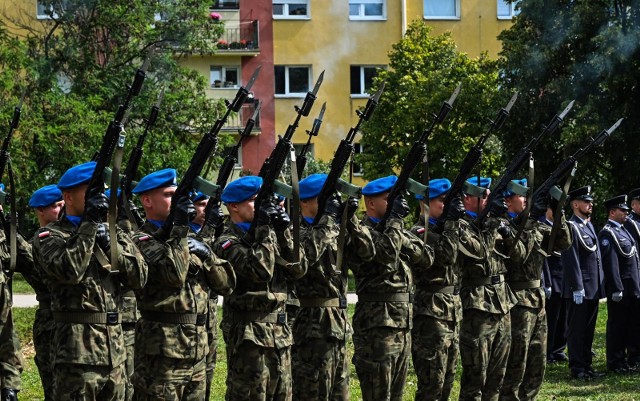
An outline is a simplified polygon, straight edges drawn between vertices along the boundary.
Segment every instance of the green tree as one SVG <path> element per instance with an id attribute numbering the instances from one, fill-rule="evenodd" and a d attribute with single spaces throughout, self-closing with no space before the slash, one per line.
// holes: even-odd
<path id="1" fill-rule="evenodd" d="M 144 156 L 139 171 L 140 175 L 168 166 L 176 167 L 179 173 L 184 172 L 202 134 L 207 132 L 225 109 L 221 101 L 208 99 L 205 94 L 206 80 L 200 73 L 180 66 L 180 58 L 192 54 L 212 54 L 224 27 L 223 22 L 209 18 L 208 3 L 197 1 L 117 0 L 54 0 L 42 1 L 50 18 L 36 22 L 33 13 L 33 3 L 24 11 L 2 16 L 0 22 L 0 93 L 5 101 L 0 107 L 3 116 L 10 116 L 23 90 L 27 91 L 20 125 L 9 148 L 18 178 L 19 211 L 23 219 L 34 222 L 26 206 L 30 194 L 40 186 L 56 182 L 68 167 L 90 159 L 99 146 L 107 126 L 127 94 L 127 87 L 133 80 L 134 73 L 153 48 L 150 65 L 142 92 L 134 101 L 127 127 L 128 135 L 125 152 L 125 162 L 130 148 L 134 145 L 146 118 L 161 89 L 166 89 L 157 126 L 147 139 Z M 223 135 L 220 148 L 232 140 Z M 24 7 L 24 2 L 15 1 L 14 8 Z"/>
<path id="2" fill-rule="evenodd" d="M 486 55 L 473 59 L 458 51 L 450 34 L 430 35 L 430 28 L 421 21 L 411 23 L 403 39 L 394 45 L 389 55 L 389 69 L 379 72 L 374 84 L 377 88 L 382 82 L 386 82 L 385 91 L 371 120 L 363 126 L 362 141 L 364 152 L 358 159 L 363 165 L 365 177 L 370 179 L 390 174 L 401 166 L 411 146 L 421 132 L 433 122 L 432 114 L 439 111 L 443 101 L 447 100 L 458 83 L 462 84 L 461 92 L 444 124 L 436 128 L 428 141 L 427 147 L 430 161 L 430 176 L 454 178 L 467 151 L 487 128 L 487 119 L 492 118 L 508 97 L 506 93 L 499 93 L 498 76 L 496 63 L 488 59 Z M 493 175 L 499 171 L 498 158 L 501 143 L 492 137 L 486 144 L 481 173 Z"/>
<path id="3" fill-rule="evenodd" d="M 562 160 L 586 144 L 590 137 L 610 126 L 620 117 L 625 117 L 625 122 L 605 144 L 580 161 L 573 187 L 590 184 L 595 186 L 596 202 L 640 186 L 633 171 L 640 169 L 640 159 L 637 154 L 640 144 L 637 128 L 640 124 L 639 108 L 640 78 L 640 0 L 527 0 L 520 3 L 521 11 L 511 28 L 502 32 L 499 38 L 503 43 L 500 64 L 506 87 L 519 91 L 522 97 L 512 111 L 513 129 L 504 133 L 503 140 L 506 154 L 512 154 L 570 100 L 575 99 L 576 103 L 561 134 L 543 140 L 535 153 L 537 182 L 541 183 Z M 594 215 L 603 218 L 603 211 L 597 208 Z"/>

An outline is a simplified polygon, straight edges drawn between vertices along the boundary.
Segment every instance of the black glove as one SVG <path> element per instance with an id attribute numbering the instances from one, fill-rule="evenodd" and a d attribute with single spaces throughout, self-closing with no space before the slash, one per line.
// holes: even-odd
<path id="1" fill-rule="evenodd" d="M 275 230 L 279 232 L 284 232 L 289 226 L 291 222 L 290 218 L 284 209 L 280 207 L 276 207 L 277 213 L 272 216 L 272 223 Z"/>
<path id="2" fill-rule="evenodd" d="M 549 203 L 548 198 L 546 194 L 541 194 L 535 198 L 532 205 L 530 213 L 530 217 L 535 220 L 537 220 L 546 213 Z"/>
<path id="3" fill-rule="evenodd" d="M 199 241 L 193 237 L 187 237 L 188 244 L 190 253 L 196 255 L 201 261 L 205 261 L 207 259 L 211 256 L 211 251 L 209 247 L 204 243 Z"/>
<path id="4" fill-rule="evenodd" d="M 215 206 L 210 210 L 210 215 L 208 219 L 206 224 L 214 228 L 215 232 L 215 237 L 218 238 L 222 233 L 224 229 L 224 215 L 222 210 L 219 206 Z"/>
<path id="5" fill-rule="evenodd" d="M 352 218 L 359 207 L 359 199 L 354 197 L 349 197 L 347 201 L 346 202 L 348 210 L 347 209 L 348 218 L 350 219 Z"/>
<path id="6" fill-rule="evenodd" d="M 85 216 L 87 220 L 96 223 L 101 223 L 109 208 L 109 204 L 108 199 L 101 188 L 97 187 L 93 187 L 85 196 Z"/>
<path id="7" fill-rule="evenodd" d="M 328 198 L 324 206 L 324 213 L 329 216 L 333 218 L 334 220 L 337 219 L 341 212 L 341 203 L 338 197 L 336 196 L 330 196 L 332 197 Z"/>
<path id="8" fill-rule="evenodd" d="M 505 204 L 505 199 L 503 194 L 497 194 L 493 200 L 491 205 L 490 205 L 492 212 L 495 216 L 500 216 L 504 214 L 507 210 L 508 209 L 506 203 Z"/>
<path id="9" fill-rule="evenodd" d="M 107 255 L 110 251 L 110 235 L 108 230 L 105 224 L 100 223 L 97 230 L 96 234 L 96 238 L 95 240 L 98 245 Z"/>
<path id="10" fill-rule="evenodd" d="M 259 211 L 257 216 L 254 216 L 254 219 L 256 219 L 256 226 L 262 226 L 271 224 L 272 218 L 277 213 L 276 206 L 270 200 L 265 200 L 260 206 Z"/>
<path id="11" fill-rule="evenodd" d="M 447 220 L 457 221 L 463 216 L 466 210 L 463 204 L 462 200 L 459 196 L 455 196 L 450 202 L 448 207 L 447 214 L 445 218 Z"/>
<path id="12" fill-rule="evenodd" d="M 1 401 L 18 401 L 18 397 L 17 396 L 18 390 L 6 388 L 3 388 L 1 392 Z"/>
<path id="13" fill-rule="evenodd" d="M 510 226 L 506 224 L 502 223 L 498 228 L 497 231 L 503 238 L 504 239 L 511 237 L 512 231 Z"/>
<path id="14" fill-rule="evenodd" d="M 410 210 L 408 203 L 403 196 L 399 196 L 394 200 L 390 214 L 390 217 L 395 218 L 402 219 L 408 215 Z"/>
<path id="15" fill-rule="evenodd" d="M 196 214 L 194 205 L 192 201 L 188 195 L 178 198 L 175 206 L 174 217 L 174 223 L 177 225 L 186 226 L 192 221 Z"/>

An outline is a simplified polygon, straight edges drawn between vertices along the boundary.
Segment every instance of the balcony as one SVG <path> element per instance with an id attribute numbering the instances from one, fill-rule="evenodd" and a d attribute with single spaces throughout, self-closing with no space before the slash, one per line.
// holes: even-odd
<path id="1" fill-rule="evenodd" d="M 215 0 L 212 5 L 211 8 L 213 10 L 238 10 L 239 8 L 239 4 L 240 0 Z"/>
<path id="2" fill-rule="evenodd" d="M 247 122 L 253 115 L 255 111 L 258 101 L 255 99 L 248 99 L 241 108 L 238 113 L 229 117 L 224 127 L 223 125 L 222 131 L 232 131 L 235 133 L 239 130 L 243 130 Z M 252 131 L 252 136 L 260 134 L 260 114 L 259 112 L 256 118 L 254 127 Z"/>
<path id="3" fill-rule="evenodd" d="M 225 28 L 224 32 L 217 42 L 217 54 L 222 55 L 255 55 L 259 53 L 259 20 L 251 21 L 225 21 Z"/>

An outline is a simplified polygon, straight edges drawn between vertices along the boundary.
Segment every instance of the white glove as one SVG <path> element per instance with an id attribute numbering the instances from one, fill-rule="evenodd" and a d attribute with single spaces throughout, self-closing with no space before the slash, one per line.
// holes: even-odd
<path id="1" fill-rule="evenodd" d="M 546 298 L 546 299 L 550 299 L 550 298 L 552 294 L 552 288 L 550 287 L 545 287 L 544 290 Z"/>
<path id="2" fill-rule="evenodd" d="M 573 299 L 574 303 L 578 305 L 582 304 L 585 296 L 585 292 L 583 288 L 582 290 L 576 291 L 573 292 Z"/>
<path id="3" fill-rule="evenodd" d="M 612 294 L 611 299 L 615 302 L 619 302 L 622 300 L 623 296 L 623 292 L 621 291 Z"/>

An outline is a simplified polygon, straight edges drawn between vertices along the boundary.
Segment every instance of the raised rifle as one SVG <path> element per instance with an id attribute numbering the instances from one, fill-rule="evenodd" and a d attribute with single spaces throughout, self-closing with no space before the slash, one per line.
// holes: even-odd
<path id="1" fill-rule="evenodd" d="M 323 121 L 323 117 L 326 109 L 326 101 L 322 106 L 319 114 L 317 118 L 313 122 L 311 130 L 306 131 L 308 135 L 308 139 L 306 143 L 302 148 L 296 159 L 296 165 L 297 171 L 299 178 L 303 174 L 307 161 L 307 154 L 310 148 L 312 138 L 318 135 L 321 125 Z"/>
<path id="2" fill-rule="evenodd" d="M 560 114 L 554 116 L 549 124 L 545 126 L 540 134 L 531 139 L 529 143 L 520 149 L 517 155 L 511 161 L 506 168 L 505 172 L 492 190 L 487 200 L 485 208 L 478 213 L 478 221 L 482 224 L 490 213 L 494 212 L 494 201 L 497 196 L 501 196 L 507 189 L 508 184 L 515 178 L 519 171 L 525 164 L 531 160 L 533 151 L 540 140 L 543 136 L 552 134 L 557 130 L 564 119 L 573 106 L 575 101 L 573 99 Z"/>
<path id="3" fill-rule="evenodd" d="M 437 115 L 433 114 L 434 119 L 430 126 L 423 131 L 419 138 L 415 141 L 406 157 L 400 173 L 398 179 L 391 189 L 387 199 L 387 208 L 383 217 L 376 227 L 377 231 L 383 231 L 387 221 L 390 217 L 394 202 L 396 198 L 403 195 L 407 190 L 407 184 L 415 168 L 422 163 L 426 152 L 426 143 L 435 126 L 441 124 L 445 119 L 449 113 L 461 89 L 461 84 L 459 84 L 454 91 L 450 98 L 442 104 L 441 108 Z"/>
<path id="4" fill-rule="evenodd" d="M 215 152 L 218 142 L 218 135 L 223 126 L 225 125 L 231 112 L 238 112 L 246 100 L 249 96 L 249 91 L 253 85 L 260 71 L 261 65 L 254 72 L 249 81 L 246 87 L 240 87 L 233 101 L 231 102 L 225 100 L 227 106 L 227 110 L 221 118 L 217 119 L 213 126 L 207 134 L 205 134 L 198 145 L 187 170 L 183 176 L 172 198 L 171 206 L 169 215 L 160 229 L 159 233 L 160 238 L 167 238 L 173 225 L 175 209 L 177 201 L 184 196 L 188 196 L 193 192 L 196 181 L 210 156 Z"/>
<path id="5" fill-rule="evenodd" d="M 359 118 L 357 124 L 349 130 L 346 138 L 342 139 L 335 153 L 331 163 L 331 167 L 326 180 L 322 188 L 318 197 L 318 210 L 312 225 L 317 225 L 324 213 L 324 206 L 329 198 L 333 197 L 338 191 L 339 181 L 346 166 L 354 152 L 353 140 L 360 129 L 362 123 L 369 120 L 373 114 L 378 104 L 385 87 L 385 83 L 383 83 L 375 94 L 370 96 L 363 111 L 355 110 Z"/>
<path id="6" fill-rule="evenodd" d="M 499 130 L 503 125 L 507 118 L 512 107 L 517 99 L 518 93 L 515 93 L 506 106 L 500 109 L 497 116 L 494 120 L 490 120 L 490 124 L 487 130 L 467 153 L 458 174 L 454 180 L 451 187 L 445 196 L 443 213 L 438 220 L 437 225 L 440 229 L 444 224 L 445 220 L 451 201 L 455 197 L 459 196 L 462 191 L 464 183 L 467 179 L 476 165 L 480 162 L 482 155 L 482 150 L 486 141 L 493 132 Z"/>

